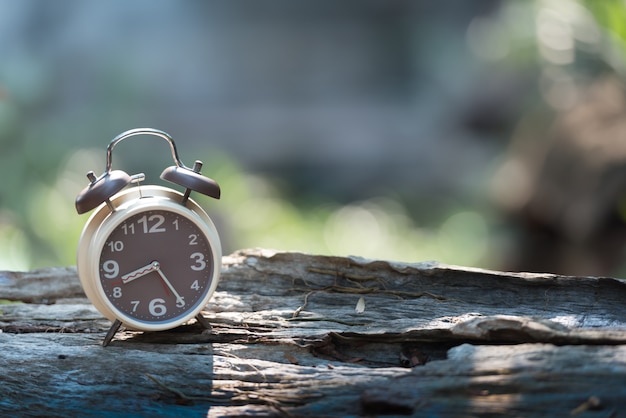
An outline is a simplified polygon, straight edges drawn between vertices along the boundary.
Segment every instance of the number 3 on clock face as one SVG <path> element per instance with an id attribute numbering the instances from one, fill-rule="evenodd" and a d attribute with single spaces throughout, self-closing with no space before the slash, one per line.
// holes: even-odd
<path id="1" fill-rule="evenodd" d="M 167 329 L 182 323 L 198 314 L 210 298 L 217 284 L 221 262 L 221 249 L 215 228 L 207 215 L 158 197 L 148 197 L 133 201 L 104 220 L 90 246 L 82 256 L 79 248 L 79 271 L 81 266 L 80 260 L 93 256 L 92 285 L 84 286 L 86 292 L 101 311 L 110 319 L 120 318 L 126 326 L 143 330 L 158 330 Z"/>

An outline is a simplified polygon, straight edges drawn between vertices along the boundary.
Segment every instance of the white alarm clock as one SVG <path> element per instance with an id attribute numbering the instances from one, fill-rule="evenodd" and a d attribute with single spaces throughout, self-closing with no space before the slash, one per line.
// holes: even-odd
<path id="1" fill-rule="evenodd" d="M 193 168 L 186 167 L 180 162 L 173 138 L 165 132 L 153 129 L 134 129 L 119 135 L 108 144 L 105 172 L 97 178 L 92 171 L 87 174 L 90 183 L 76 198 L 76 210 L 80 214 L 95 210 L 88 220 L 79 239 L 77 255 L 77 269 L 81 284 L 88 298 L 105 317 L 114 322 L 103 344 L 108 344 L 121 325 L 137 330 L 156 331 L 171 329 L 196 317 L 204 326 L 209 325 L 199 312 L 206 306 L 217 286 L 221 268 L 221 248 L 219 236 L 212 220 L 200 206 L 189 197 L 192 190 L 219 200 L 221 190 L 215 181 L 200 174 L 201 162 L 196 161 Z M 162 172 L 161 178 L 185 188 L 183 193 L 161 186 L 139 184 L 145 179 L 143 174 L 130 175 L 120 170 L 112 170 L 112 151 L 121 140 L 138 135 L 158 136 L 168 142 L 175 164 Z M 137 184 L 128 188 L 131 183 Z"/>

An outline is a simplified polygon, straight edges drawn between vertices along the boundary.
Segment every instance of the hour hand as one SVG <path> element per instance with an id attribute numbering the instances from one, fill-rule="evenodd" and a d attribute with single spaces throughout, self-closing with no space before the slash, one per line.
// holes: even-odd
<path id="1" fill-rule="evenodd" d="M 134 280 L 144 276 L 153 271 L 157 270 L 159 267 L 159 263 L 154 261 L 146 265 L 128 273 L 122 276 L 121 275 L 122 284 L 126 284 Z"/>

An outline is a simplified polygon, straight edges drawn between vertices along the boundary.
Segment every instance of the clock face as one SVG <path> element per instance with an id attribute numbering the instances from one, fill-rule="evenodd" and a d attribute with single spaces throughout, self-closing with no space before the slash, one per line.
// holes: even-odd
<path id="1" fill-rule="evenodd" d="M 159 209 L 142 211 L 125 219 L 114 228 L 105 241 L 100 253 L 99 264 L 99 279 L 102 289 L 108 300 L 118 311 L 138 322 L 149 324 L 175 322 L 203 302 L 211 286 L 215 269 L 210 241 L 200 227 L 189 218 L 173 211 Z"/>

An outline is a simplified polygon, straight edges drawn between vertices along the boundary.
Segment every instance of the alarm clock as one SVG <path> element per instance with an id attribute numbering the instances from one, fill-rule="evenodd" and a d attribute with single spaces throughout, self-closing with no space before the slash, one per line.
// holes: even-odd
<path id="1" fill-rule="evenodd" d="M 191 169 L 181 163 L 173 138 L 169 134 L 155 129 L 143 128 L 126 131 L 114 138 L 107 147 L 105 172 L 97 178 L 91 170 L 87 175 L 89 183 L 78 195 L 75 202 L 77 212 L 81 214 L 94 210 L 85 225 L 79 240 L 77 254 L 77 272 L 85 294 L 97 309 L 114 324 L 103 341 L 106 347 L 121 326 L 138 331 L 161 331 L 176 327 L 195 317 L 204 326 L 211 327 L 200 313 L 210 299 L 218 284 L 221 267 L 221 246 L 219 236 L 212 220 L 190 196 L 192 191 L 214 198 L 220 199 L 220 189 L 217 182 L 200 174 L 202 163 L 197 160 Z M 183 193 L 163 186 L 140 184 L 146 178 L 143 173 L 132 175 L 120 170 L 112 170 L 112 150 L 123 140 L 138 135 L 147 135 L 164 139 L 169 145 L 175 165 L 167 168 L 161 173 L 161 178 L 184 188 Z"/>

